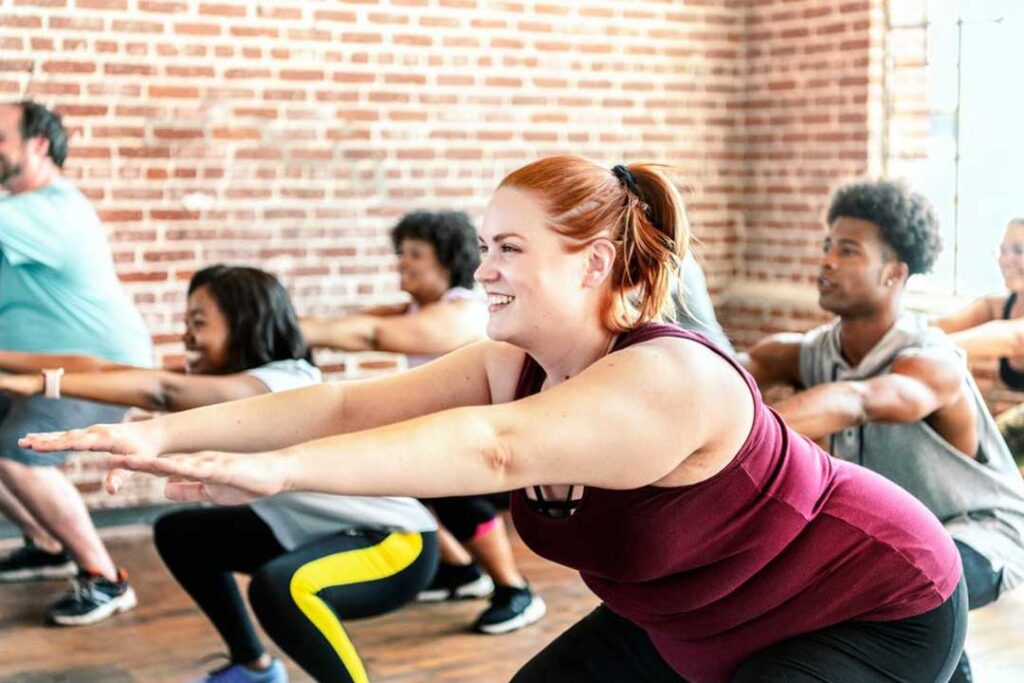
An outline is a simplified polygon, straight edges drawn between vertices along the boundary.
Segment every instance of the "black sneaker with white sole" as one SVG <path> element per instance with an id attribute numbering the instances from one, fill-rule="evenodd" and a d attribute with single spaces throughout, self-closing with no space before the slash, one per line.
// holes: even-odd
<path id="1" fill-rule="evenodd" d="M 64 626 L 76 626 L 94 624 L 116 614 L 132 610 L 138 604 L 135 594 L 128 582 L 126 573 L 122 568 L 118 574 L 118 580 L 113 582 L 100 575 L 87 572 L 83 570 L 72 581 L 72 590 L 62 598 L 51 606 L 48 615 L 52 623 Z"/>
<path id="2" fill-rule="evenodd" d="M 546 605 L 540 597 L 533 594 L 528 586 L 520 587 L 496 586 L 490 605 L 478 618 L 473 627 L 478 632 L 488 634 L 502 634 L 517 630 L 539 621 L 546 613 Z"/>
<path id="3" fill-rule="evenodd" d="M 77 567 L 67 552 L 49 553 L 42 550 L 30 540 L 26 539 L 24 545 L 0 559 L 0 582 L 14 582 L 61 579 L 73 577 L 77 572 Z"/>
<path id="4" fill-rule="evenodd" d="M 439 602 L 449 600 L 455 600 L 481 598 L 491 595 L 494 590 L 494 584 L 491 578 L 480 570 L 476 563 L 463 566 L 450 564 L 442 562 L 439 566 L 433 580 L 429 586 L 418 594 L 416 600 L 422 602 Z"/>

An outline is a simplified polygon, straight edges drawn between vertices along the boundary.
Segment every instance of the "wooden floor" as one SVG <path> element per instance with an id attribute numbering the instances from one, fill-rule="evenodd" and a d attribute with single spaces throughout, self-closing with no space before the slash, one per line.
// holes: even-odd
<path id="1" fill-rule="evenodd" d="M 128 567 L 141 604 L 135 611 L 91 627 L 59 629 L 42 626 L 41 608 L 65 590 L 62 583 L 0 585 L 0 683 L 151 683 L 188 681 L 211 666 L 199 663 L 203 657 L 224 650 L 214 631 L 170 577 L 158 559 L 145 529 L 135 528 L 108 534 L 108 544 L 118 561 Z M 506 636 L 480 636 L 465 630 L 484 603 L 480 601 L 411 606 L 383 617 L 347 624 L 375 683 L 482 683 L 507 681 L 521 663 L 597 604 L 574 573 L 535 557 L 517 541 L 516 551 L 524 571 L 548 603 L 550 615 L 533 627 Z M 993 606 L 973 613 L 968 643 L 978 683 L 1020 683 L 1024 678 L 1024 595 L 1024 588 Z M 312 680 L 288 661 L 293 682 Z"/>

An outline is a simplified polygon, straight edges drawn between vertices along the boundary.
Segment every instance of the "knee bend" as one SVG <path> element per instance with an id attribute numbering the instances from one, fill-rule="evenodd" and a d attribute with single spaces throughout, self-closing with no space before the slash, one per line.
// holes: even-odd
<path id="1" fill-rule="evenodd" d="M 197 540 L 196 531 L 186 514 L 178 512 L 165 515 L 157 519 L 153 526 L 153 534 L 154 544 L 165 564 L 172 565 L 177 561 L 187 556 L 194 557 Z"/>
<path id="2" fill-rule="evenodd" d="M 285 576 L 266 567 L 264 567 L 253 573 L 248 589 L 249 603 L 262 624 L 278 621 L 284 612 L 294 608 L 291 592 L 289 577 Z"/>

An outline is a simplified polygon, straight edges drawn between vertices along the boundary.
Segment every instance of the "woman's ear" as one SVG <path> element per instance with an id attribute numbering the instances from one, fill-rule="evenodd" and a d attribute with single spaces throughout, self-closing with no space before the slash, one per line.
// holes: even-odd
<path id="1" fill-rule="evenodd" d="M 588 246 L 587 265 L 584 281 L 584 286 L 595 287 L 602 285 L 611 275 L 616 257 L 616 248 L 610 240 L 603 238 L 596 239 Z"/>

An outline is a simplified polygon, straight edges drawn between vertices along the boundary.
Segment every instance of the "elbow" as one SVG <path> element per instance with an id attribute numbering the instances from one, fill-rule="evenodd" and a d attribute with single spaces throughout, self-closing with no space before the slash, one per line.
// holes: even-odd
<path id="1" fill-rule="evenodd" d="M 490 429 L 488 434 L 482 439 L 478 454 L 479 462 L 489 475 L 496 483 L 495 491 L 507 490 L 518 486 L 512 482 L 516 479 L 515 473 L 518 468 L 518 459 L 515 455 L 514 440 L 510 431 L 502 431 Z"/>
<path id="2" fill-rule="evenodd" d="M 162 412 L 170 412 L 177 409 L 172 398 L 165 392 L 161 389 L 156 389 L 146 392 L 145 397 L 146 405 L 143 407 L 147 410 Z"/>
<path id="3" fill-rule="evenodd" d="M 178 401 L 175 395 L 174 388 L 161 381 L 156 381 L 150 386 L 145 388 L 142 395 L 145 405 L 137 406 L 151 411 L 170 412 L 178 409 L 177 405 Z"/>

